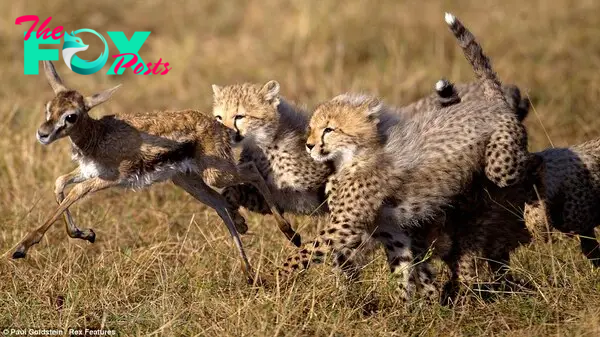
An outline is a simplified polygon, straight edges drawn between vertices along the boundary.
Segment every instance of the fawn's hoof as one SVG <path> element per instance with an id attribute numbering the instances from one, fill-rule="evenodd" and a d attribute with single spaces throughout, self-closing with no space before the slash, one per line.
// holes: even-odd
<path id="1" fill-rule="evenodd" d="M 89 243 L 94 243 L 96 238 L 95 232 L 91 229 L 86 229 L 82 230 L 76 229 L 77 230 L 72 233 L 68 233 L 71 238 L 85 240 L 91 242 Z"/>
<path id="2" fill-rule="evenodd" d="M 94 243 L 96 239 L 96 237 L 95 232 L 91 229 L 89 229 L 89 233 L 88 234 L 84 239 L 90 242 L 90 243 Z"/>
<path id="3" fill-rule="evenodd" d="M 232 219 L 234 223 L 236 230 L 239 234 L 244 234 L 248 231 L 248 227 L 246 223 L 245 218 L 240 214 L 236 212 L 232 214 Z"/>
<path id="4" fill-rule="evenodd" d="M 268 284 L 263 278 L 259 277 L 255 278 L 247 278 L 247 281 L 248 285 L 254 285 L 259 287 L 263 287 L 267 285 Z"/>
<path id="5" fill-rule="evenodd" d="M 241 234 L 246 234 L 248 230 L 248 227 L 244 220 L 243 222 L 239 222 L 235 224 L 236 226 L 236 230 Z"/>
<path id="6" fill-rule="evenodd" d="M 297 247 L 300 247 L 302 243 L 301 236 L 298 234 L 294 234 L 294 235 L 291 239 L 292 243 Z"/>
<path id="7" fill-rule="evenodd" d="M 26 257 L 26 253 L 20 250 L 16 250 L 12 255 L 12 259 L 17 259 L 24 258 Z"/>

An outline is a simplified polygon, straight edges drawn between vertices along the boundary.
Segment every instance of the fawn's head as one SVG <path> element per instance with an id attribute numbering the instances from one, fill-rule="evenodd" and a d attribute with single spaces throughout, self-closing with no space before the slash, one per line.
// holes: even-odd
<path id="1" fill-rule="evenodd" d="M 44 61 L 44 71 L 47 79 L 56 96 L 45 104 L 45 113 L 46 121 L 38 128 L 36 136 L 39 142 L 45 145 L 49 144 L 56 140 L 70 135 L 73 130 L 80 124 L 91 117 L 87 114 L 92 108 L 108 100 L 120 85 L 88 97 L 85 97 L 75 90 L 68 89 L 63 83 L 51 61 Z"/>
<path id="2" fill-rule="evenodd" d="M 247 139 L 255 141 L 270 143 L 274 136 L 278 126 L 279 115 L 278 110 L 278 105 L 280 104 L 279 93 L 279 86 L 278 82 L 272 80 L 263 85 L 250 83 L 222 86 L 212 85 L 214 99 L 213 106 L 213 113 L 216 119 L 232 131 L 232 142 L 239 143 Z"/>

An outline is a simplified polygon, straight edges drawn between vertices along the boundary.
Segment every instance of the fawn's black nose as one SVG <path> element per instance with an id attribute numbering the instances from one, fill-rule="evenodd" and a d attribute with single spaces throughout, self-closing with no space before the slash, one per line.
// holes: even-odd
<path id="1" fill-rule="evenodd" d="M 37 130 L 36 135 L 36 136 L 39 142 L 43 144 L 48 144 L 50 140 L 50 138 L 52 134 L 52 129 L 43 127 L 41 127 Z"/>
<path id="2" fill-rule="evenodd" d="M 51 134 L 44 131 L 38 130 L 37 133 L 38 137 L 41 138 L 46 138 Z"/>
<path id="3" fill-rule="evenodd" d="M 312 150 L 312 147 L 313 149 L 315 145 L 313 144 L 306 143 L 306 147 L 308 151 Z"/>

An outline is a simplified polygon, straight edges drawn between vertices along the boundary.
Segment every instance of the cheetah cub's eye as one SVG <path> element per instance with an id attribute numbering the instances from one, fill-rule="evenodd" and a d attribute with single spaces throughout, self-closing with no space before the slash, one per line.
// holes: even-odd
<path id="1" fill-rule="evenodd" d="M 327 127 L 323 130 L 323 134 L 326 134 L 331 132 L 335 130 L 329 127 Z"/>
<path id="2" fill-rule="evenodd" d="M 240 115 L 235 115 L 234 118 L 234 120 L 240 120 L 244 118 L 246 116 Z"/>
<path id="3" fill-rule="evenodd" d="M 222 122 L 222 117 L 218 115 L 214 117 L 216 118 L 216 120 L 220 122 Z"/>

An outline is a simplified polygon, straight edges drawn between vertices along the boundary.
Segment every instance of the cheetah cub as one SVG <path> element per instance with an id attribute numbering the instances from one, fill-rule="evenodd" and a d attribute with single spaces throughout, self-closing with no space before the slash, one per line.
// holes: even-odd
<path id="1" fill-rule="evenodd" d="M 410 239 L 404 235 L 406 229 L 417 228 L 442 216 L 444 209 L 471 184 L 474 175 L 482 171 L 489 180 L 499 187 L 511 186 L 524 180 L 528 168 L 529 156 L 525 129 L 504 97 L 500 83 L 487 58 L 471 33 L 454 16 L 447 14 L 446 20 L 482 84 L 486 101 L 467 101 L 425 112 L 392 126 L 385 143 L 376 129 L 384 106 L 379 99 L 348 94 L 339 96 L 316 107 L 311 119 L 306 147 L 312 158 L 319 162 L 332 161 L 337 171 L 328 184 L 329 226 L 312 242 L 287 259 L 279 273 L 285 279 L 298 270 L 308 268 L 311 262 L 323 262 L 323 256 L 333 255 L 336 266 L 354 279 L 359 268 L 360 257 L 374 248 L 373 235 L 381 236 L 383 231 L 394 251 L 386 247 L 392 272 L 408 268 L 407 264 L 411 259 Z M 392 232 L 376 227 L 380 213 L 395 219 L 396 230 Z M 401 288 L 407 288 L 411 281 L 402 272 Z"/>
<path id="2" fill-rule="evenodd" d="M 484 174 L 478 173 L 463 193 L 453 200 L 451 204 L 445 207 L 444 214 L 437 222 L 429 223 L 419 230 L 408 231 L 413 244 L 429 247 L 433 257 L 441 258 L 450 269 L 451 277 L 444 287 L 441 299 L 442 304 L 451 304 L 458 294 L 461 285 L 470 285 L 478 281 L 498 281 L 502 284 L 513 286 L 514 281 L 508 267 L 511 253 L 519 247 L 531 241 L 531 236 L 525 225 L 522 215 L 525 203 L 535 199 L 535 186 L 540 184 L 540 175 L 543 165 L 541 158 L 536 156 L 531 162 L 526 179 L 522 182 L 506 188 L 499 188 L 488 180 Z M 453 84 L 446 80 L 441 80 L 436 83 L 437 107 L 444 107 L 459 103 L 461 99 L 459 92 Z M 417 270 L 417 281 L 422 282 L 424 270 Z M 492 272 L 493 280 L 483 277 L 487 268 Z M 413 252 L 423 251 L 423 247 L 413 248 Z M 527 114 L 519 114 L 519 118 Z M 432 273 L 429 278 L 434 278 Z"/>
<path id="3" fill-rule="evenodd" d="M 433 221 L 424 225 L 421 229 L 410 232 L 414 244 L 425 244 L 431 248 L 432 258 L 441 258 L 450 270 L 450 279 L 444 284 L 441 300 L 443 304 L 453 303 L 463 284 L 468 287 L 479 282 L 492 282 L 493 286 L 504 285 L 513 286 L 515 281 L 509 269 L 510 256 L 513 251 L 531 241 L 531 236 L 525 225 L 522 215 L 525 204 L 534 198 L 534 186 L 539 183 L 538 173 L 541 166 L 541 161 L 532 162 L 531 173 L 524 182 L 504 188 L 498 188 L 481 174 L 476 175 L 468 188 L 445 209 L 442 223 Z M 422 248 L 412 249 L 418 253 Z"/>
<path id="4" fill-rule="evenodd" d="M 246 165 L 252 162 L 263 177 L 269 187 L 279 210 L 297 214 L 321 214 L 326 212 L 324 189 L 326 179 L 332 172 L 331 164 L 314 162 L 304 150 L 305 132 L 308 125 L 309 115 L 306 111 L 292 104 L 279 95 L 279 84 L 275 81 L 270 81 L 263 85 L 246 83 L 220 87 L 216 85 L 212 86 L 214 95 L 213 110 L 214 117 L 230 130 L 232 143 L 242 146 L 239 165 Z M 242 206 L 252 211 L 264 214 L 271 213 L 264 199 L 253 186 L 245 184 L 226 188 L 222 193 L 229 203 L 236 207 Z M 300 244 L 299 235 L 295 243 Z"/>
<path id="5" fill-rule="evenodd" d="M 552 148 L 537 153 L 545 161 L 545 169 L 542 174 L 544 182 L 543 187 L 539 192 L 539 199 L 529 203 L 525 209 L 525 220 L 528 228 L 532 231 L 538 231 L 545 234 L 543 238 L 548 239 L 548 230 L 554 228 L 564 233 L 579 235 L 581 251 L 596 267 L 600 267 L 600 248 L 594 230 L 600 223 L 600 211 L 598 207 L 600 200 L 600 139 L 597 139 L 566 148 Z"/>
<path id="6" fill-rule="evenodd" d="M 213 112 L 216 119 L 232 130 L 232 141 L 243 146 L 240 163 L 254 162 L 256 166 L 263 176 L 273 194 L 280 210 L 297 214 L 315 214 L 320 215 L 328 211 L 324 193 L 326 180 L 334 172 L 331 163 L 314 161 L 305 149 L 309 113 L 287 101 L 279 93 L 280 87 L 276 81 L 270 81 L 263 85 L 246 83 L 221 87 L 213 84 L 214 103 Z M 461 84 L 456 91 L 452 86 L 453 97 L 446 97 L 449 83 L 444 86 L 436 86 L 436 94 L 428 96 L 411 105 L 411 111 L 424 110 L 435 108 L 440 104 L 449 105 L 461 100 L 457 95 L 468 92 L 467 99 L 475 100 L 483 94 L 482 84 Z M 232 205 L 245 207 L 251 211 L 266 214 L 270 212 L 261 195 L 250 185 L 239 185 L 226 188 L 223 194 Z M 379 133 L 384 134 L 386 129 L 408 114 L 399 108 L 400 115 L 390 107 L 383 107 L 387 110 L 380 116 Z M 433 274 L 427 264 L 420 264 L 418 280 L 425 292 L 431 292 L 430 281 Z M 384 244 L 398 244 L 397 240 L 388 241 L 386 236 L 377 239 Z M 527 112 L 517 114 L 524 118 Z M 392 233 L 398 231 L 391 228 Z"/>
<path id="7" fill-rule="evenodd" d="M 306 135 L 310 114 L 302 108 L 288 101 L 280 95 L 280 84 L 272 79 L 265 84 L 248 83 L 223 86 L 213 85 L 213 113 L 214 117 L 232 131 L 232 142 L 242 146 L 240 164 L 253 162 L 271 190 L 280 211 L 296 214 L 311 214 L 320 215 L 327 212 L 324 190 L 327 177 L 333 173 L 333 166 L 328 162 L 315 162 L 305 150 Z M 222 193 L 230 203 L 236 207 L 242 206 L 251 211 L 263 214 L 270 214 L 269 209 L 263 198 L 252 185 L 239 185 L 226 188 Z M 387 107 L 387 126 L 397 122 L 399 118 L 406 118 L 436 108 L 443 92 L 432 94 L 404 107 L 395 108 Z M 502 87 L 507 100 L 520 120 L 524 119 L 529 109 L 528 100 L 522 100 L 519 89 L 513 85 Z M 483 100 L 483 86 L 478 82 L 453 85 L 461 101 Z M 380 131 L 385 133 L 385 125 Z"/>

